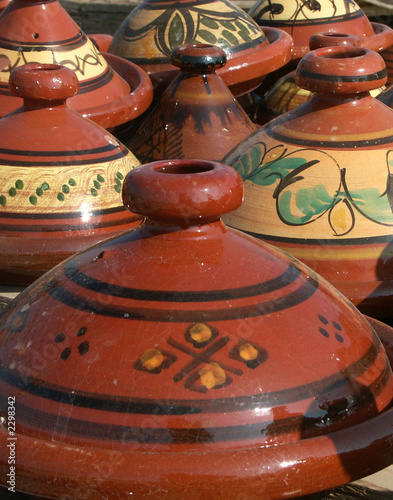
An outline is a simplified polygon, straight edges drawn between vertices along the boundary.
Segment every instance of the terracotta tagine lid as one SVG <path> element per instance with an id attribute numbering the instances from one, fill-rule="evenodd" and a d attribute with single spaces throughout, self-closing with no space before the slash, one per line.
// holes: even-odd
<path id="1" fill-rule="evenodd" d="M 128 173 L 122 190 L 126 207 L 146 217 L 142 226 L 93 247 L 67 260 L 27 289 L 2 314 L 0 326 L 0 402 L 15 394 L 15 421 L 17 449 L 18 490 L 58 499 L 70 494 L 105 499 L 151 496 L 172 499 L 209 497 L 218 490 L 223 498 L 289 498 L 346 482 L 391 463 L 393 377 L 390 364 L 380 340 L 364 317 L 325 281 L 295 259 L 262 242 L 224 226 L 219 216 L 240 206 L 244 185 L 235 170 L 212 161 L 179 160 L 151 163 Z M 0 484 L 6 484 L 8 431 L 4 404 L 1 408 L 4 426 L 0 429 Z"/>
<path id="2" fill-rule="evenodd" d="M 75 71 L 79 81 L 79 93 L 69 99 L 69 106 L 108 129 L 129 121 L 145 111 L 152 101 L 152 88 L 151 83 L 145 72 L 133 64 L 111 55 L 102 55 L 96 46 L 79 28 L 57 0 L 13 0 L 0 16 L 0 36 L 1 40 L 0 55 L 0 116 L 5 116 L 22 105 L 22 100 L 9 94 L 8 83 L 11 70 L 26 63 L 54 63 L 63 65 Z"/>
<path id="3" fill-rule="evenodd" d="M 368 314 L 383 317 L 391 315 L 393 298 L 391 244 L 393 237 L 393 216 L 391 206 L 391 179 L 393 136 L 393 111 L 369 95 L 369 91 L 383 85 L 386 80 L 386 69 L 382 56 L 368 49 L 358 48 L 327 47 L 310 52 L 299 64 L 296 81 L 299 86 L 316 93 L 308 102 L 270 122 L 237 146 L 223 160 L 239 171 L 245 183 L 245 202 L 239 210 L 227 216 L 228 224 L 271 241 L 306 263 L 344 293 L 351 301 Z"/>
<path id="4" fill-rule="evenodd" d="M 171 53 L 177 47 L 186 43 L 206 43 L 219 46 L 225 50 L 228 60 L 227 65 L 218 72 L 235 95 L 241 95 L 257 87 L 262 81 L 265 75 L 282 66 L 291 59 L 292 40 L 283 31 L 268 27 L 265 32 L 241 9 L 227 0 L 145 0 L 133 10 L 115 33 L 109 52 L 127 59 L 137 64 L 147 72 L 156 84 L 168 83 L 173 79 L 176 69 L 170 62 Z"/>
<path id="5" fill-rule="evenodd" d="M 289 73 L 278 80 L 273 86 L 263 97 L 256 111 L 254 118 L 255 123 L 262 125 L 274 118 L 288 111 L 295 109 L 296 107 L 310 99 L 313 93 L 297 85 L 296 80 L 296 70 Z M 309 43 L 310 50 L 314 50 L 321 47 L 336 46 L 350 47 L 351 46 L 361 46 L 361 41 L 357 36 L 342 33 L 328 32 L 323 33 L 317 33 L 311 36 Z M 383 91 L 384 87 L 369 91 L 374 98 Z"/>
<path id="6" fill-rule="evenodd" d="M 249 14 L 259 25 L 279 28 L 290 34 L 294 40 L 293 59 L 299 59 L 309 51 L 309 39 L 314 33 L 330 31 L 352 34 L 360 38 L 363 46 L 376 51 L 382 51 L 393 45 L 393 30 L 384 24 L 370 22 L 367 17 L 354 0 L 337 0 L 333 2 L 328 0 L 313 0 L 306 2 L 297 2 L 297 0 L 282 0 L 278 3 L 273 3 L 269 0 L 258 0 L 250 10 Z"/>
<path id="7" fill-rule="evenodd" d="M 181 73 L 171 82 L 142 123 L 136 133 L 132 133 L 130 138 L 123 141 L 135 154 L 142 163 L 169 158 L 196 158 L 210 160 L 219 160 L 239 142 L 257 129 L 215 71 L 226 64 L 225 51 L 219 47 L 205 44 L 189 44 L 179 47 L 172 52 L 171 63 L 181 69 Z"/>
<path id="8" fill-rule="evenodd" d="M 23 98 L 24 106 L 0 121 L 0 283 L 13 282 L 25 284 L 74 253 L 113 234 L 122 231 L 139 222 L 140 217 L 125 210 L 121 200 L 121 185 L 125 175 L 139 163 L 135 157 L 107 131 L 67 107 L 65 101 L 78 91 L 78 81 L 74 72 L 67 68 L 55 65 L 27 64 L 12 71 L 10 79 L 10 89 L 13 95 Z"/>

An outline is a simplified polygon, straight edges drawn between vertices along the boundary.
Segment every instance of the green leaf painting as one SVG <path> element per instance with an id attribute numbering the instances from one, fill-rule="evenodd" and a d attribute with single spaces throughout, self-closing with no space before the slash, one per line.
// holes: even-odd
<path id="1" fill-rule="evenodd" d="M 335 197 L 332 197 L 327 191 L 324 185 L 319 184 L 312 188 L 300 189 L 294 195 L 290 190 L 283 192 L 278 201 L 278 210 L 283 216 L 286 223 L 293 225 L 297 225 L 306 223 L 324 213 L 332 207 Z M 295 199 L 295 203 L 292 203 L 292 199 L 293 195 Z"/>
<path id="2" fill-rule="evenodd" d="M 374 188 L 369 188 L 367 189 L 360 189 L 353 191 L 349 191 L 350 199 L 357 210 L 370 219 L 381 224 L 389 225 L 393 225 L 393 213 L 386 193 L 382 195 L 378 189 Z"/>

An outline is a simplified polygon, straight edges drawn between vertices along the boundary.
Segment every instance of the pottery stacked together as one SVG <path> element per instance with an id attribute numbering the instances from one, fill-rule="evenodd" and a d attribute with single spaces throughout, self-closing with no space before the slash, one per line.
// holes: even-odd
<path id="1" fill-rule="evenodd" d="M 0 317 L 0 483 L 7 486 L 9 432 L 14 423 L 18 447 L 16 488 L 32 496 L 56 498 L 212 498 L 218 494 L 224 498 L 293 498 L 340 485 L 385 467 L 392 462 L 393 345 L 391 328 L 360 313 L 355 304 L 375 317 L 389 316 L 393 291 L 391 285 L 393 111 L 368 94 L 386 83 L 386 67 L 380 55 L 364 46 L 317 48 L 299 61 L 296 83 L 314 95 L 297 109 L 257 129 L 235 98 L 257 87 L 268 73 L 290 61 L 291 37 L 270 26 L 262 30 L 245 13 L 227 1 L 173 2 L 146 0 L 123 22 L 108 49 L 118 55 L 104 55 L 78 30 L 74 40 L 97 55 L 89 69 L 106 73 L 82 79 L 69 68 L 44 62 L 22 66 L 10 71 L 10 93 L 24 104 L 0 121 L 0 216 L 4 280 L 34 278 L 66 258 L 22 292 Z M 115 78 L 112 63 L 127 86 L 109 103 L 96 105 L 104 124 L 126 143 L 69 108 L 79 87 L 106 96 L 106 85 Z M 348 28 L 360 25 L 365 45 L 393 35 L 390 29 L 370 24 L 356 4 L 346 7 L 341 1 L 329 15 Z M 16 0 L 2 14 L 16 20 L 16 10 L 40 6 L 49 11 L 57 2 Z M 291 31 L 299 25 L 307 38 L 316 15 L 302 19 L 312 2 L 290 19 Z M 279 17 L 289 9 L 270 5 L 255 6 L 254 14 Z M 20 48 L 22 58 L 44 33 L 35 30 Z M 148 107 L 154 96 L 147 72 L 152 76 L 156 101 L 138 121 L 129 121 Z M 58 59 L 58 52 L 42 46 L 39 51 Z M 87 71 L 90 57 L 74 55 Z M 67 33 L 61 54 L 73 43 Z M 15 413 L 8 412 L 10 397 L 15 399 Z M 8 55 L 7 70 L 14 64 Z M 27 137 L 22 149 L 19 137 Z"/>

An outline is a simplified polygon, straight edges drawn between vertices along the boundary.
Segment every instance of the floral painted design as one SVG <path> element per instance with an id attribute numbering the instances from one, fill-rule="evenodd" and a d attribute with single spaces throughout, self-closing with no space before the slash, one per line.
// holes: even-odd
<path id="1" fill-rule="evenodd" d="M 335 236 L 344 236 L 351 232 L 355 225 L 357 216 L 361 216 L 379 225 L 393 226 L 393 175 L 389 172 L 393 165 L 393 150 L 387 151 L 387 183 L 385 193 L 374 187 L 352 189 L 347 182 L 346 168 L 339 165 L 333 156 L 325 151 L 307 148 L 291 152 L 281 144 L 268 149 L 263 141 L 257 143 L 249 150 L 230 163 L 240 173 L 244 181 L 249 181 L 260 186 L 275 186 L 273 194 L 277 215 L 284 224 L 295 226 L 309 224 L 324 216 L 328 217 L 329 224 Z"/>
<path id="2" fill-rule="evenodd" d="M 138 9 L 129 17 L 114 39 L 112 52 L 125 57 L 130 57 L 134 60 L 148 60 L 155 57 L 163 57 L 169 61 L 169 57 L 174 48 L 186 43 L 206 43 L 218 45 L 230 52 L 238 50 L 239 46 L 250 44 L 250 48 L 255 43 L 264 39 L 264 34 L 258 26 L 245 12 L 224 0 L 220 2 L 200 2 L 194 5 L 170 4 L 165 11 L 160 4 L 150 4 L 144 7 L 143 14 L 138 15 Z"/>

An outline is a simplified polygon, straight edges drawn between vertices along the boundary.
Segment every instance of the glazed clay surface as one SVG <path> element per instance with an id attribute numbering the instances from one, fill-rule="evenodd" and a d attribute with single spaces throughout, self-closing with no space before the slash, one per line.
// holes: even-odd
<path id="1" fill-rule="evenodd" d="M 180 67 L 182 73 L 177 76 L 163 93 L 137 131 L 123 141 L 135 154 L 142 163 L 171 158 L 195 158 L 211 160 L 219 160 L 232 149 L 234 145 L 252 133 L 256 128 L 215 71 L 226 64 L 225 52 L 220 47 L 204 44 L 188 44 L 179 47 L 173 51 L 171 59 L 173 65 Z"/>
<path id="2" fill-rule="evenodd" d="M 313 34 L 323 31 L 340 32 L 354 35 L 363 40 L 364 46 L 377 51 L 389 48 L 393 42 L 393 32 L 388 26 L 377 23 L 371 23 L 355 1 L 351 0 L 314 0 L 310 1 L 298 0 L 282 0 L 273 3 L 269 0 L 258 0 L 250 10 L 249 14 L 260 26 L 273 26 L 284 30 L 292 36 L 294 41 L 293 57 L 297 60 L 309 51 L 309 39 Z"/>
<path id="3" fill-rule="evenodd" d="M 95 45 L 80 29 L 56 0 L 15 0 L 5 9 L 0 18 L 0 116 L 4 116 L 21 106 L 22 101 L 9 93 L 8 83 L 12 69 L 27 63 L 60 64 L 72 69 L 78 77 L 80 92 L 69 100 L 69 106 L 107 128 L 122 124 L 145 111 L 152 101 L 152 91 L 151 82 L 143 71 L 131 63 L 112 56 L 103 56 Z"/>
<path id="4" fill-rule="evenodd" d="M 296 71 L 292 71 L 283 77 L 264 95 L 254 118 L 255 122 L 261 125 L 278 116 L 288 111 L 291 111 L 311 98 L 312 94 L 311 92 L 298 86 L 295 81 L 296 75 Z M 361 46 L 361 40 L 355 36 L 342 33 L 330 32 L 320 33 L 312 35 L 309 42 L 310 50 L 314 50 L 319 47 L 336 46 L 341 46 L 345 47 L 354 46 Z M 375 89 L 370 92 L 373 97 L 378 96 L 385 88 L 381 88 Z"/>
<path id="5" fill-rule="evenodd" d="M 241 177 L 231 168 L 217 163 L 187 160 L 152 163 L 135 169 L 126 178 L 123 190 L 126 207 L 147 217 L 141 226 L 72 257 L 25 290 L 0 318 L 0 406 L 3 417 L 9 395 L 16 394 L 16 409 L 18 488 L 29 493 L 61 499 L 80 495 L 102 499 L 155 497 L 172 499 L 216 497 L 218 491 L 223 498 L 290 498 L 343 483 L 391 463 L 393 377 L 390 365 L 380 340 L 364 317 L 326 282 L 295 259 L 262 242 L 224 226 L 219 216 L 240 206 L 243 192 Z M 6 485 L 8 432 L 0 427 L 0 479 Z"/>
<path id="6" fill-rule="evenodd" d="M 271 241 L 305 262 L 330 281 L 357 305 L 372 314 L 383 316 L 392 315 L 392 270 L 391 249 L 393 222 L 391 203 L 391 183 L 393 111 L 371 97 L 368 91 L 382 85 L 386 80 L 386 68 L 380 55 L 367 49 L 333 47 L 318 49 L 308 54 L 299 64 L 297 81 L 300 86 L 317 93 L 307 103 L 267 124 L 234 149 L 224 160 L 240 172 L 245 182 L 245 202 L 239 210 L 227 216 L 227 222 L 231 225 Z"/>
<path id="7" fill-rule="evenodd" d="M 10 83 L 12 94 L 24 98 L 24 105 L 11 115 L 0 120 L 0 278 L 2 283 L 10 282 L 25 283 L 40 275 L 71 254 L 112 234 L 124 230 L 138 221 L 139 217 L 124 210 L 121 200 L 121 184 L 126 174 L 139 163 L 132 153 L 105 130 L 67 107 L 65 101 L 79 90 L 77 77 L 70 69 L 55 65 L 30 64 L 15 69 L 11 75 Z"/>
<path id="8" fill-rule="evenodd" d="M 283 31 L 267 28 L 266 35 L 252 19 L 241 9 L 227 0 L 201 0 L 195 1 L 181 0 L 177 2 L 161 0 L 145 0 L 133 10 L 118 29 L 109 48 L 109 52 L 133 61 L 144 69 L 155 79 L 164 78 L 167 82 L 172 79 L 175 68 L 170 62 L 171 53 L 177 47 L 186 43 L 207 43 L 219 46 L 225 50 L 228 61 L 227 65 L 219 72 L 226 84 L 230 86 L 235 95 L 242 94 L 258 86 L 266 74 L 284 65 L 291 57 L 292 40 Z M 170 75 L 164 76 L 167 71 Z"/>

